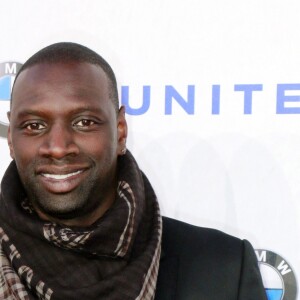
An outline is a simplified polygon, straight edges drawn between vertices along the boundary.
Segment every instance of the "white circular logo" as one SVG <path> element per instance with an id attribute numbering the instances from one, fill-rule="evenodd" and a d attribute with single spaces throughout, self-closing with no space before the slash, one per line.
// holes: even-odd
<path id="1" fill-rule="evenodd" d="M 297 294 L 297 284 L 295 275 L 291 267 L 284 258 L 277 254 L 271 251 L 262 249 L 255 250 L 257 256 L 262 277 L 268 300 L 296 300 Z"/>

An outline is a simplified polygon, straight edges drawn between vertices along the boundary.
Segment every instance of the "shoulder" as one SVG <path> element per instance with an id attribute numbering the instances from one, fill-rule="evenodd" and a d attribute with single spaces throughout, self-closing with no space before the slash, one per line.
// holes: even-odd
<path id="1" fill-rule="evenodd" d="M 163 217 L 163 224 L 162 247 L 162 258 L 176 257 L 179 260 L 182 267 L 192 271 L 193 274 L 209 270 L 210 274 L 214 274 L 220 276 L 229 276 L 238 279 L 243 271 L 244 268 L 250 265 L 257 269 L 257 259 L 252 245 L 246 240 L 242 240 L 215 229 L 199 227 L 169 218 Z"/>
<path id="2" fill-rule="evenodd" d="M 215 229 L 194 226 L 186 223 L 165 217 L 163 217 L 163 235 L 162 242 L 163 250 L 170 254 L 181 255 L 206 255 L 209 257 L 213 256 L 214 260 L 218 257 L 223 260 L 227 257 L 236 259 L 242 255 L 245 247 L 249 247 L 250 243 Z"/>
<path id="3" fill-rule="evenodd" d="M 157 288 L 157 295 L 156 299 L 210 299 L 241 299 L 245 300 L 256 299 L 266 299 L 261 279 L 258 268 L 257 260 L 253 248 L 249 242 L 232 236 L 218 230 L 194 226 L 189 224 L 168 218 L 163 217 L 162 251 L 160 265 Z M 171 286 L 176 286 L 176 292 Z"/>

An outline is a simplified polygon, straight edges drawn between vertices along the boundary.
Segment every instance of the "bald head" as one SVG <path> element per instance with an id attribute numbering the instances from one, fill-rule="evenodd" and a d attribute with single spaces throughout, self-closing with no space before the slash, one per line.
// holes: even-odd
<path id="1" fill-rule="evenodd" d="M 86 47 L 79 44 L 68 42 L 62 42 L 60 43 L 53 44 L 42 49 L 29 58 L 23 65 L 16 76 L 15 81 L 16 82 L 20 74 L 25 70 L 35 65 L 40 64 L 48 64 L 71 63 L 88 63 L 99 66 L 105 73 L 108 79 L 109 85 L 109 96 L 112 101 L 117 113 L 119 108 L 119 103 L 117 87 L 116 79 L 113 71 L 109 64 L 98 54 L 92 50 Z M 11 101 L 13 101 L 13 89 L 12 94 Z"/>

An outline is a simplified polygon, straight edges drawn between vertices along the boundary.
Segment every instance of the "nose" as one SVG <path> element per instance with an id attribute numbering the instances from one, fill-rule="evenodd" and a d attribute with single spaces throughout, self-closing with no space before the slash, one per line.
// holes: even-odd
<path id="1" fill-rule="evenodd" d="M 72 128 L 68 128 L 68 126 L 61 124 L 54 124 L 49 130 L 43 137 L 44 139 L 39 149 L 39 153 L 41 156 L 54 158 L 55 159 L 61 159 L 67 156 L 74 156 L 79 153 L 79 149 L 74 140 L 74 133 L 72 132 Z"/>

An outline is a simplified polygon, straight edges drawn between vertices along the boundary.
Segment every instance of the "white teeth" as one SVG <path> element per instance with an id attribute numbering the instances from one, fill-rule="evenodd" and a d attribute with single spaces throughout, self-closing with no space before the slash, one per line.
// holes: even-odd
<path id="1" fill-rule="evenodd" d="M 72 173 L 66 174 L 49 174 L 43 173 L 42 175 L 45 177 L 58 180 L 62 180 L 67 178 L 78 174 L 82 172 L 82 170 L 77 171 Z"/>

